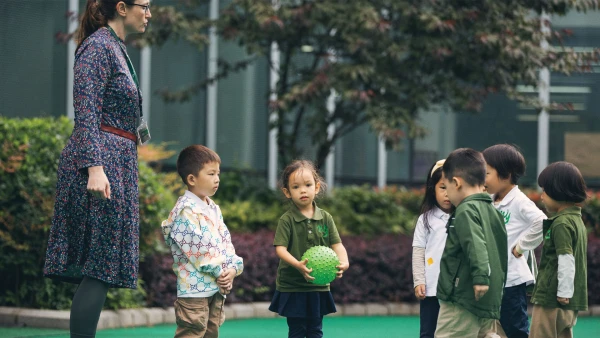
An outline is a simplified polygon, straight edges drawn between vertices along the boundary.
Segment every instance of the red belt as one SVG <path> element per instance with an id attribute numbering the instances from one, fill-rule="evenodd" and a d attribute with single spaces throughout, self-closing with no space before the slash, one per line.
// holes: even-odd
<path id="1" fill-rule="evenodd" d="M 133 133 L 114 127 L 103 124 L 101 124 L 100 127 L 101 130 L 110 133 L 129 139 L 137 143 L 137 137 Z"/>

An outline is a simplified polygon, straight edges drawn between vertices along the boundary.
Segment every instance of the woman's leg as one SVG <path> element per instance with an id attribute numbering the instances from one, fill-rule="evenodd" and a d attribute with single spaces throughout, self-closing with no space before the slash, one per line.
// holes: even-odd
<path id="1" fill-rule="evenodd" d="M 72 304 L 70 318 L 70 326 L 71 338 L 84 338 L 95 337 L 96 330 L 102 308 L 103 308 L 107 293 L 109 288 L 108 284 L 96 279 L 85 277 L 79 285 L 75 293 Z"/>

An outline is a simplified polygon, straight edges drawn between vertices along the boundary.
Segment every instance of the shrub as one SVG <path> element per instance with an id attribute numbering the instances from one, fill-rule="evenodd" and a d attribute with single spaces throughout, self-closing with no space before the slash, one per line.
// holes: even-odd
<path id="1" fill-rule="evenodd" d="M 343 279 L 332 282 L 331 288 L 335 301 L 340 304 L 378 302 L 416 302 L 413 291 L 412 268 L 412 238 L 404 235 L 380 235 L 370 238 L 359 236 L 342 236 L 343 242 L 348 252 L 351 268 L 345 273 Z M 227 303 L 254 302 L 269 302 L 275 290 L 276 273 L 279 260 L 272 245 L 274 231 L 261 230 L 254 233 L 232 234 L 232 240 L 238 255 L 244 258 L 244 272 L 234 280 L 233 290 L 227 299 Z M 147 278 L 152 275 L 150 280 L 146 279 L 152 306 L 170 307 L 176 298 L 175 277 L 171 269 L 172 257 L 164 255 L 157 255 L 143 264 L 143 275 Z M 600 237 L 591 236 L 588 246 L 588 289 L 590 304 L 600 304 Z"/>
<path id="2" fill-rule="evenodd" d="M 75 287 L 71 284 L 54 282 L 43 277 L 42 273 L 53 210 L 57 176 L 56 175 L 59 156 L 72 130 L 72 122 L 66 118 L 11 119 L 0 117 L 0 252 L 0 270 L 2 274 L 0 281 L 0 305 L 61 309 L 69 308 Z M 157 235 L 161 220 L 167 215 L 175 200 L 173 194 L 163 186 L 164 174 L 156 173 L 140 162 L 140 247 L 142 260 L 147 253 L 165 250 L 163 242 Z M 112 308 L 122 307 L 143 306 L 145 297 L 142 287 L 135 290 L 111 290 L 106 306 Z"/>

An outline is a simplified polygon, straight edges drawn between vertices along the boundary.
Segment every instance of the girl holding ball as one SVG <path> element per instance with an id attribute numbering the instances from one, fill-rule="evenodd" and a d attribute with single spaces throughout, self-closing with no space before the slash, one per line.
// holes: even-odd
<path id="1" fill-rule="evenodd" d="M 325 189 L 325 184 L 312 162 L 304 160 L 295 160 L 285 168 L 281 177 L 280 186 L 287 199 L 291 201 L 289 210 L 280 217 L 273 244 L 280 260 L 277 272 L 276 289 L 269 310 L 287 318 L 290 338 L 318 338 L 323 337 L 322 324 L 323 316 L 337 311 L 331 294 L 329 284 L 319 285 L 311 283 L 314 279 L 310 274 L 312 270 L 307 267 L 308 260 L 301 260 L 301 256 L 308 249 L 315 246 L 324 246 L 329 247 L 336 253 L 340 263 L 337 267 L 336 279 L 342 278 L 343 274 L 349 267 L 348 255 L 343 245 L 332 217 L 329 213 L 317 207 L 314 199 Z"/>

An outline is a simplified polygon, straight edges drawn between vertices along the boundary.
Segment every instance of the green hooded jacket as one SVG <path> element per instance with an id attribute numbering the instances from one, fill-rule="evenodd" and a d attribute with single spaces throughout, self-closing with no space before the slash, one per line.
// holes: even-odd
<path id="1" fill-rule="evenodd" d="M 502 215 L 493 207 L 491 197 L 483 192 L 466 197 L 457 207 L 447 225 L 448 236 L 441 260 L 440 273 L 437 290 L 437 299 L 457 303 L 478 317 L 500 319 L 500 308 L 503 291 L 506 280 L 508 254 L 507 250 L 507 235 Z M 479 301 L 475 300 L 473 285 L 489 285 L 489 290 Z"/>

